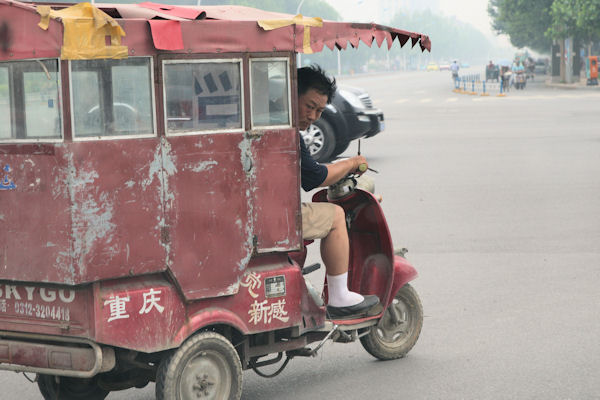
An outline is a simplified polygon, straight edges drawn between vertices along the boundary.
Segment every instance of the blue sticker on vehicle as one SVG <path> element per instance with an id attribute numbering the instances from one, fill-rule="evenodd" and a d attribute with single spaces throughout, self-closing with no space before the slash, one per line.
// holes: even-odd
<path id="1" fill-rule="evenodd" d="M 8 174 L 11 170 L 10 166 L 7 163 L 3 169 L 4 173 L 5 171 L 3 179 L 0 182 L 0 190 L 12 190 L 16 188 L 16 185 L 9 178 Z"/>

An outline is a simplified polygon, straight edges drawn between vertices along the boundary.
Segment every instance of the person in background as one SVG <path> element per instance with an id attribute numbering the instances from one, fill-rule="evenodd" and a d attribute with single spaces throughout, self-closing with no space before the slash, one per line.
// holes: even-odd
<path id="1" fill-rule="evenodd" d="M 497 73 L 495 69 L 496 68 L 491 59 L 486 67 L 486 81 L 488 80 L 497 79 L 498 77 Z"/>
<path id="2" fill-rule="evenodd" d="M 511 72 L 512 72 L 510 85 L 513 86 L 515 82 L 516 76 L 519 71 L 524 71 L 524 67 L 522 63 L 519 58 L 515 58 L 515 59 L 511 67 Z"/>
<path id="3" fill-rule="evenodd" d="M 454 60 L 450 66 L 450 69 L 452 73 L 453 80 L 459 79 L 458 78 L 458 74 L 460 67 L 456 60 Z"/>
<path id="4" fill-rule="evenodd" d="M 502 86 L 503 91 L 505 92 L 509 91 L 512 72 L 510 70 L 508 66 L 501 66 L 500 71 L 500 78 Z"/>
<path id="5" fill-rule="evenodd" d="M 517 77 L 517 75 L 522 74 L 524 74 L 525 70 L 524 66 L 522 62 L 519 58 L 516 58 L 511 68 L 512 73 L 511 78 L 511 79 L 513 86 L 516 81 Z"/>

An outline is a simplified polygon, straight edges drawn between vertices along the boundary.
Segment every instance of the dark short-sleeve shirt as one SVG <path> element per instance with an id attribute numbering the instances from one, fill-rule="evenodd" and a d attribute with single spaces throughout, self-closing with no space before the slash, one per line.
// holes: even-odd
<path id="1" fill-rule="evenodd" d="M 301 158 L 301 183 L 303 190 L 308 191 L 320 186 L 326 179 L 328 172 L 327 167 L 316 162 L 310 154 L 302 138 L 300 136 Z"/>

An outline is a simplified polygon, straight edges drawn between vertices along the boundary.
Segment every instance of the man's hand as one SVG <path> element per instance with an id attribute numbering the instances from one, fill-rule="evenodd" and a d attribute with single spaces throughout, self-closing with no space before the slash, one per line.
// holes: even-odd
<path id="1" fill-rule="evenodd" d="M 359 171 L 360 164 L 364 164 L 368 167 L 367 161 L 365 157 L 361 155 L 357 155 L 347 159 L 341 160 L 337 162 L 330 164 L 326 165 L 328 172 L 327 178 L 324 181 L 320 186 L 323 187 L 328 186 L 339 181 L 341 179 L 350 173 L 356 173 L 361 174 L 365 171 Z"/>
<path id="2" fill-rule="evenodd" d="M 362 175 L 367 169 L 368 167 L 368 163 L 365 157 L 361 155 L 358 155 L 351 158 L 353 160 L 357 163 L 355 168 L 354 171 L 355 172 Z M 364 167 L 362 169 L 361 167 L 364 163 Z"/>

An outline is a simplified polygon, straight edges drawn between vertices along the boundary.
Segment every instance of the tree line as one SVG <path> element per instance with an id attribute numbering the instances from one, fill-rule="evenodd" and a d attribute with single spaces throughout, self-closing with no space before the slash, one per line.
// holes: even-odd
<path id="1" fill-rule="evenodd" d="M 554 40 L 561 40 L 570 37 L 577 43 L 590 44 L 600 39 L 600 0 L 489 0 L 488 12 L 493 21 L 493 27 L 497 33 L 509 35 L 512 45 L 520 48 L 525 47 L 544 53 L 549 51 Z"/>
<path id="2" fill-rule="evenodd" d="M 473 26 L 449 17 L 427 10 L 412 12 L 400 12 L 387 21 L 374 21 L 405 30 L 427 34 L 433 43 L 432 52 L 423 54 L 418 50 L 408 51 L 410 44 L 406 45 L 400 52 L 400 46 L 395 42 L 391 50 L 380 49 L 374 44 L 371 49 L 361 43 L 357 49 L 350 48 L 338 55 L 336 51 L 329 51 L 326 47 L 321 54 L 301 55 L 302 65 L 312 62 L 318 63 L 330 71 L 336 71 L 339 67 L 342 74 L 365 71 L 413 68 L 423 67 L 429 61 L 450 61 L 457 59 L 477 64 L 486 62 L 490 56 L 499 53 L 500 49 L 494 49 L 487 38 Z M 202 5 L 230 4 L 248 6 L 270 11 L 296 14 L 301 0 L 201 0 Z M 305 0 L 302 4 L 300 13 L 306 16 L 316 16 L 330 20 L 341 20 L 340 14 L 324 0 Z M 188 2 L 194 0 L 171 0 L 168 2 Z"/>

